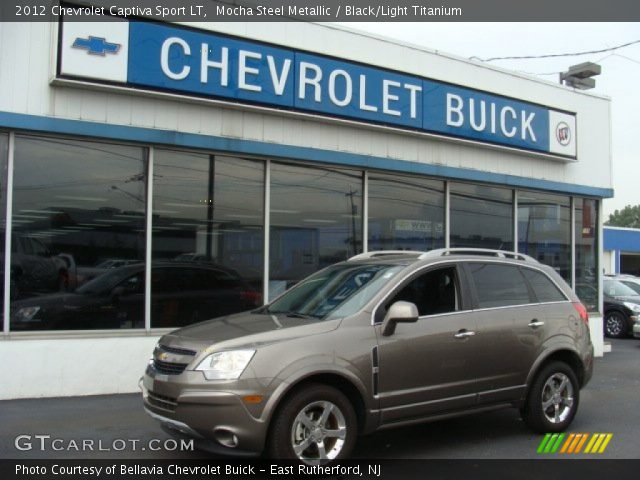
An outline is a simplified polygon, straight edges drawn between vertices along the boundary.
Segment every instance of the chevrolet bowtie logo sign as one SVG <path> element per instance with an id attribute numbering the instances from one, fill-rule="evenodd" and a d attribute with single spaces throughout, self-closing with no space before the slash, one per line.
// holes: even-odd
<path id="1" fill-rule="evenodd" d="M 94 55 L 105 56 L 107 53 L 112 54 L 117 54 L 120 49 L 121 45 L 119 44 L 107 42 L 105 38 L 90 36 L 86 38 L 77 37 L 71 47 L 86 50 L 88 54 Z"/>

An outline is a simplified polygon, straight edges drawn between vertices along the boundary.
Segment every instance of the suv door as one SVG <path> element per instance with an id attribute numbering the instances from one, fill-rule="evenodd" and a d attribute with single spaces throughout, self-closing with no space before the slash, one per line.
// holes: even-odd
<path id="1" fill-rule="evenodd" d="M 475 324 L 468 311 L 467 290 L 458 266 L 453 263 L 424 269 L 402 283 L 375 311 L 376 333 L 378 340 L 378 395 L 382 423 L 390 423 L 406 418 L 423 416 L 474 405 L 476 399 L 475 350 L 474 334 Z M 417 322 L 398 324 L 393 335 L 382 336 L 382 321 L 389 307 L 399 300 L 412 302 L 417 305 L 420 316 Z"/>
<path id="2" fill-rule="evenodd" d="M 518 265 L 496 262 L 478 261 L 465 263 L 474 301 L 474 309 L 473 316 L 477 326 L 477 334 L 476 338 L 479 403 L 492 403 L 520 398 L 526 389 L 526 378 L 541 349 L 545 336 L 545 313 L 537 301 L 533 292 Z"/>

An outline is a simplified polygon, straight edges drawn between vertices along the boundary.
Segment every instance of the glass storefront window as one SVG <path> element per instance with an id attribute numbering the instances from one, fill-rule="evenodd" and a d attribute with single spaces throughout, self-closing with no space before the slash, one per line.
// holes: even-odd
<path id="1" fill-rule="evenodd" d="M 273 162 L 271 168 L 271 194 L 270 275 L 269 294 L 271 299 L 299 280 L 324 267 L 346 259 L 362 251 L 362 194 L 363 184 L 362 173 L 330 168 L 295 166 Z"/>
<path id="2" fill-rule="evenodd" d="M 450 247 L 481 248 L 507 250 L 513 250 L 513 190 L 479 185 L 456 183 L 451 182 L 450 187 Z"/>
<path id="3" fill-rule="evenodd" d="M 575 289 L 576 293 L 583 302 L 589 311 L 598 311 L 598 305 L 598 203 L 596 199 L 576 198 L 574 202 L 575 206 L 575 252 L 576 256 Z"/>
<path id="4" fill-rule="evenodd" d="M 17 136 L 15 142 L 10 293 L 11 303 L 11 331 L 140 328 L 144 326 L 144 287 L 146 162 L 144 148 L 81 141 Z"/>
<path id="5" fill-rule="evenodd" d="M 0 329 L 4 329 L 4 288 L 5 250 L 5 234 L 6 198 L 7 161 L 8 155 L 8 135 L 6 134 L 0 133 L 0 259 L 1 259 L 0 263 L 2 283 L 0 286 L 0 316 L 2 317 L 2 321 L 0 324 Z"/>
<path id="6" fill-rule="evenodd" d="M 183 326 L 195 322 L 254 308 L 262 303 L 264 223 L 264 163 L 231 157 L 159 150 L 154 151 L 153 217 L 151 291 L 151 326 L 155 328 Z"/>
<path id="7" fill-rule="evenodd" d="M 444 183 L 440 181 L 411 177 L 373 173 L 369 175 L 368 192 L 368 246 L 369 250 L 410 250 L 425 251 L 444 247 Z"/>
<path id="8" fill-rule="evenodd" d="M 542 263 L 552 266 L 570 285 L 571 281 L 571 266 L 570 201 L 569 197 L 532 191 L 518 191 L 518 234 L 519 252 L 530 255 Z"/>

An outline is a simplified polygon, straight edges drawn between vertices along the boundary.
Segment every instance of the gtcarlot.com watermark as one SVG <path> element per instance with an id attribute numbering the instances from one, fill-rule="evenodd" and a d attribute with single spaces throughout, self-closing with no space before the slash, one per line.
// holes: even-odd
<path id="1" fill-rule="evenodd" d="M 15 437 L 14 444 L 15 448 L 20 451 L 75 451 L 79 452 L 92 451 L 116 452 L 123 451 L 194 451 L 194 439 L 151 439 L 147 440 L 118 438 L 109 440 L 101 439 L 66 439 L 53 437 L 47 434 L 23 434 Z"/>

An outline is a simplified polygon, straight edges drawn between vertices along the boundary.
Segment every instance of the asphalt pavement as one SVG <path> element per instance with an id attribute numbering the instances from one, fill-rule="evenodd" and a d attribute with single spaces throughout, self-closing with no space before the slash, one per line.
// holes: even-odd
<path id="1" fill-rule="evenodd" d="M 172 440 L 142 409 L 140 394 L 10 400 L 0 402 L 0 458 L 22 459 L 35 458 L 65 459 L 92 458 L 104 459 L 115 458 L 178 459 L 213 458 L 210 454 L 197 451 L 180 451 Z M 517 459 L 540 458 L 535 450 L 543 437 L 530 432 L 520 419 L 516 409 L 508 409 L 380 432 L 359 439 L 354 456 L 361 459 L 402 458 L 439 459 Z M 569 432 L 592 433 L 612 433 L 613 437 L 604 453 L 596 455 L 580 454 L 571 458 L 640 459 L 640 341 L 634 339 L 612 340 L 612 351 L 596 361 L 593 379 L 581 393 L 580 408 Z"/>

